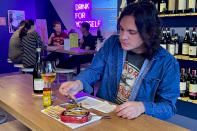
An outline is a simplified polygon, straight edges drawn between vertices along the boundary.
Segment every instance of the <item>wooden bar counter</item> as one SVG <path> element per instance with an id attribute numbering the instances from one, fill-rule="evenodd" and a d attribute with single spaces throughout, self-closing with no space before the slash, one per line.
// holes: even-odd
<path id="1" fill-rule="evenodd" d="M 15 117 L 21 122 L 28 127 L 33 130 L 40 131 L 40 130 L 47 131 L 71 131 L 72 129 L 45 115 L 40 112 L 43 108 L 42 103 L 42 97 L 37 97 L 32 95 L 33 89 L 33 81 L 31 75 L 23 74 L 18 75 L 12 75 L 8 76 L 0 77 L 0 107 L 1 107 Z M 187 129 L 177 126 L 155 118 L 146 115 L 142 115 L 138 118 L 133 120 L 129 120 L 118 117 L 112 112 L 112 113 L 106 115 L 111 115 L 111 119 L 103 119 L 99 121 L 93 123 L 80 128 L 76 129 L 76 131 L 187 131 Z M 55 86 L 56 92 L 55 92 L 58 99 L 53 103 L 54 105 L 64 103 L 66 98 L 58 93 L 59 87 Z M 100 113 L 94 110 L 89 110 L 93 112 L 97 114 Z"/>

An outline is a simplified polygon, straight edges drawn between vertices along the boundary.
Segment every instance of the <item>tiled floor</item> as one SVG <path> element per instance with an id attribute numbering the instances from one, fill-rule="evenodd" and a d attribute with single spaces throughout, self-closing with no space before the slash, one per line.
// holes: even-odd
<path id="1" fill-rule="evenodd" d="M 13 116 L 8 113 L 1 108 L 0 107 L 0 112 L 3 113 L 7 114 L 7 121 L 5 123 L 1 124 L 0 125 L 0 131 L 32 131 L 24 125 L 13 117 Z M 1 120 L 1 116 L 0 118 Z"/>

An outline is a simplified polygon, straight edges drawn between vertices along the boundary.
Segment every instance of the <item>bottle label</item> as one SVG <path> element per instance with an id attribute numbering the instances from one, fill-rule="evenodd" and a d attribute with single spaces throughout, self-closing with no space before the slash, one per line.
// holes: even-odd
<path id="1" fill-rule="evenodd" d="M 158 11 L 158 3 L 156 3 L 155 6 Z"/>
<path id="2" fill-rule="evenodd" d="M 44 86 L 44 80 L 42 79 L 34 79 L 34 90 L 43 90 Z"/>
<path id="3" fill-rule="evenodd" d="M 165 11 L 166 7 L 166 3 L 161 3 L 160 6 L 160 12 L 161 12 Z"/>
<path id="4" fill-rule="evenodd" d="M 197 50 L 196 46 L 189 46 L 189 55 L 194 56 L 196 56 L 196 50 Z"/>
<path id="5" fill-rule="evenodd" d="M 179 10 L 185 10 L 186 8 L 186 0 L 179 0 L 178 9 Z"/>
<path id="6" fill-rule="evenodd" d="M 180 45 L 176 44 L 175 53 L 178 54 L 179 52 L 178 53 L 179 46 Z"/>
<path id="7" fill-rule="evenodd" d="M 172 11 L 175 10 L 175 0 L 168 0 L 168 11 Z"/>
<path id="8" fill-rule="evenodd" d="M 189 92 L 193 93 L 197 93 L 197 84 L 190 84 L 189 87 Z"/>
<path id="9" fill-rule="evenodd" d="M 167 44 L 161 44 L 159 45 L 165 49 L 167 48 L 166 45 Z"/>
<path id="10" fill-rule="evenodd" d="M 184 55 L 188 55 L 189 53 L 189 45 L 187 43 L 183 43 L 182 46 L 182 54 Z"/>
<path id="11" fill-rule="evenodd" d="M 38 52 L 41 52 L 41 48 L 36 48 L 37 53 Z"/>
<path id="12" fill-rule="evenodd" d="M 180 82 L 180 90 L 185 91 L 186 89 L 186 82 Z"/>
<path id="13" fill-rule="evenodd" d="M 190 81 L 186 81 L 186 87 L 188 91 L 189 89 Z"/>
<path id="14" fill-rule="evenodd" d="M 196 2 L 196 0 L 189 0 L 188 4 L 188 8 L 191 9 L 195 8 Z"/>
<path id="15" fill-rule="evenodd" d="M 169 47 L 168 50 L 170 54 L 174 55 L 175 53 L 175 45 L 173 44 L 169 44 L 168 47 Z"/>

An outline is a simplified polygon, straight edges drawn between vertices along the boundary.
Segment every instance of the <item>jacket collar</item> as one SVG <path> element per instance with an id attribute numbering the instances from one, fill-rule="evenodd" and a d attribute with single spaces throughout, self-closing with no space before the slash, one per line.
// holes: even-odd
<path id="1" fill-rule="evenodd" d="M 156 60 L 169 54 L 165 49 L 160 46 L 158 49 L 158 50 L 153 57 L 152 60 Z"/>

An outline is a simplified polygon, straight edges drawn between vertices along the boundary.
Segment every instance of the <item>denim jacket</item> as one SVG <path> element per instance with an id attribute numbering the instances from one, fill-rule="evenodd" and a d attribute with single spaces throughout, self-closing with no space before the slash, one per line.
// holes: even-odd
<path id="1" fill-rule="evenodd" d="M 160 47 L 151 60 L 145 59 L 136 81 L 133 89 L 131 93 L 129 101 L 140 101 L 144 104 L 145 110 L 145 114 L 164 120 L 168 119 L 174 115 L 176 111 L 175 104 L 180 93 L 179 82 L 180 82 L 179 77 L 180 77 L 179 66 L 177 60 L 164 49 Z M 90 66 L 85 70 L 78 75 L 74 80 L 79 80 L 83 83 L 84 91 L 87 93 L 91 93 L 93 90 L 92 86 L 99 80 L 101 80 L 101 84 L 99 88 L 97 93 L 97 97 L 99 97 L 109 101 L 113 102 L 117 96 L 118 91 L 118 87 L 124 64 L 126 53 L 127 52 L 123 50 L 119 41 L 119 36 L 113 35 L 107 40 L 104 45 L 95 56 Z"/>

